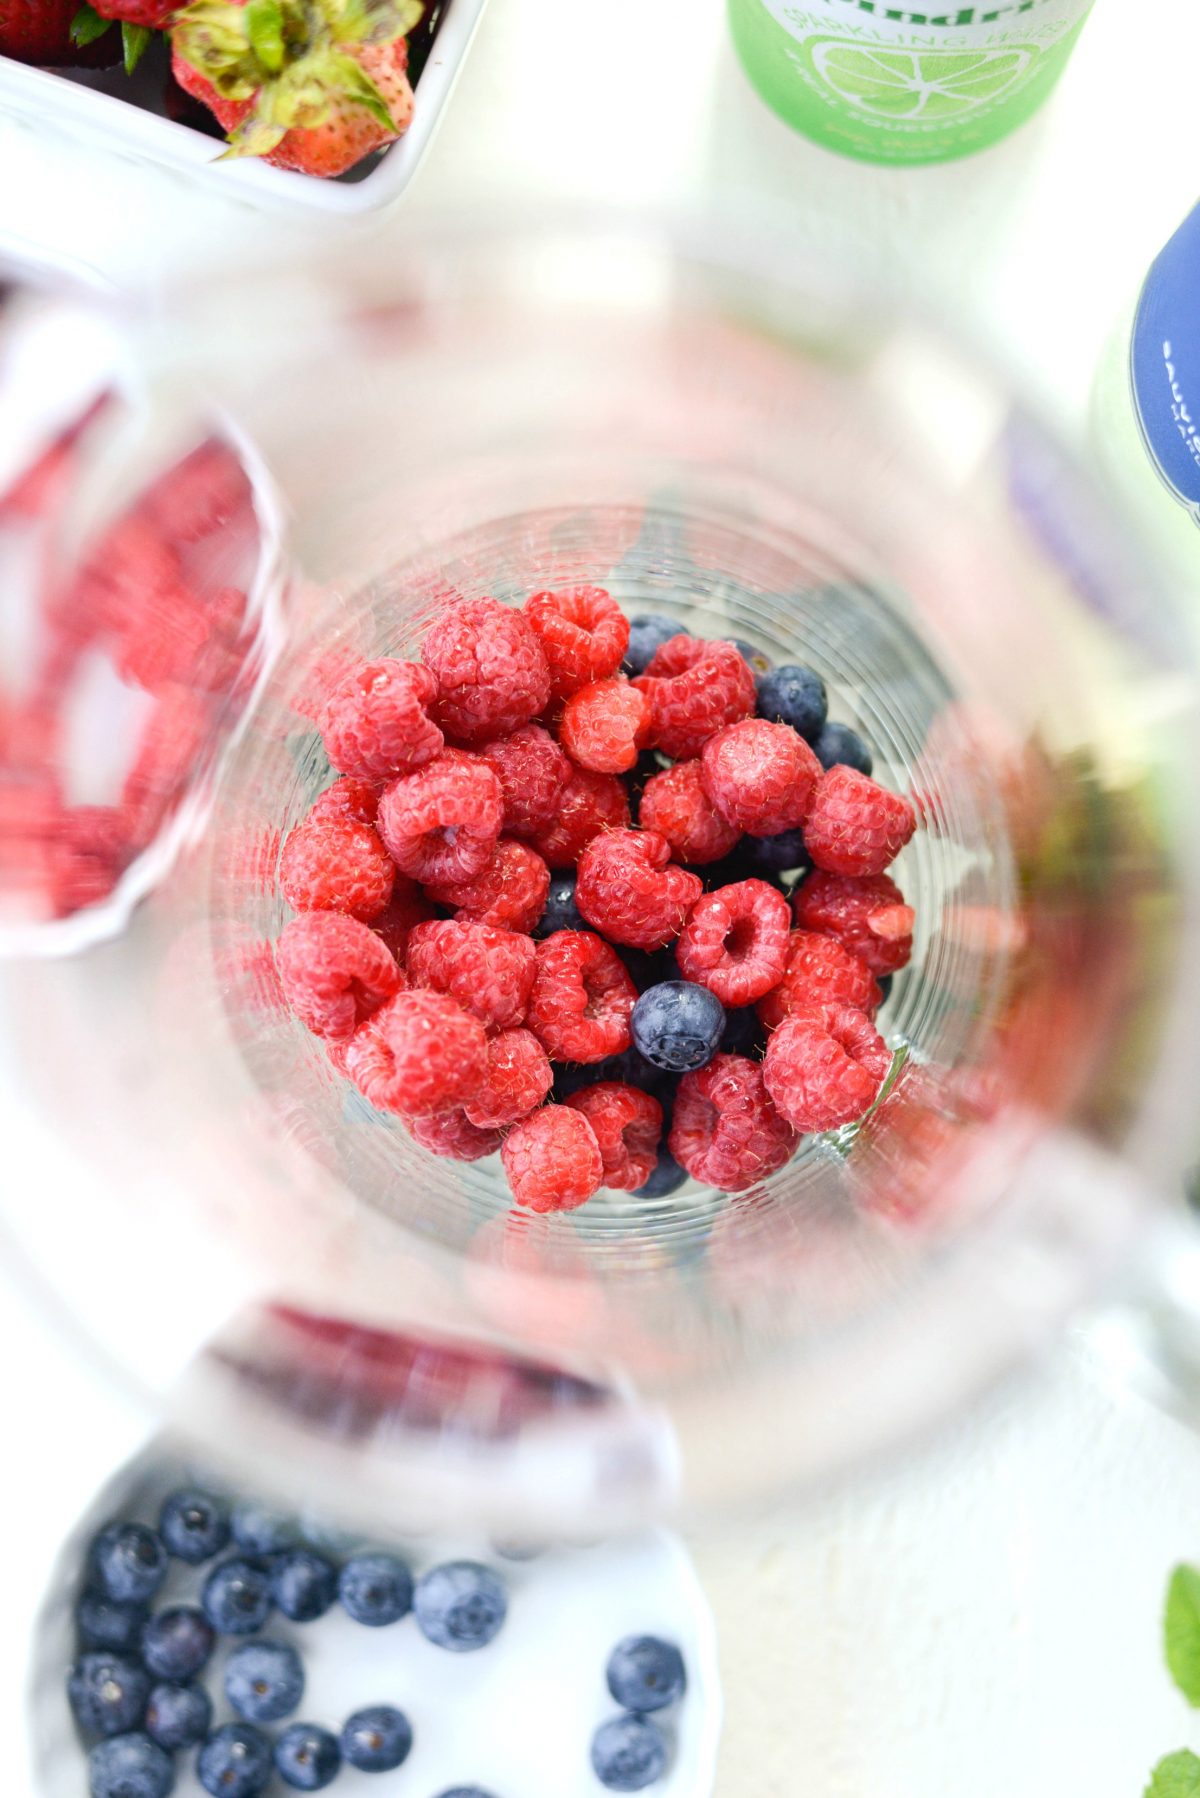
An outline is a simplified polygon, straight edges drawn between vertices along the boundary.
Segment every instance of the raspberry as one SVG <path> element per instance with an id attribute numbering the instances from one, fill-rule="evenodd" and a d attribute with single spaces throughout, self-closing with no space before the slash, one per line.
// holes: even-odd
<path id="1" fill-rule="evenodd" d="M 533 846 L 553 870 L 574 866 L 585 847 L 602 831 L 627 827 L 631 819 L 625 789 L 614 776 L 583 769 L 573 768 L 559 798 L 556 815 L 548 828 L 538 831 L 532 838 Z"/>
<path id="2" fill-rule="evenodd" d="M 791 1126 L 778 1113 L 766 1089 L 760 1064 L 742 1056 L 718 1054 L 704 1067 L 684 1075 L 677 1090 L 668 1145 L 671 1155 L 693 1178 L 727 1192 L 743 1192 L 782 1166 L 792 1155 L 797 1140 Z"/>
<path id="3" fill-rule="evenodd" d="M 121 678 L 150 692 L 157 692 L 162 686 L 176 681 L 189 686 L 211 631 L 207 617 L 179 578 L 146 586 L 138 613 L 125 622 L 112 659 Z"/>
<path id="4" fill-rule="evenodd" d="M 398 869 L 416 879 L 436 885 L 463 883 L 479 876 L 492 858 L 501 828 L 503 810 L 499 784 L 492 770 L 476 759 L 448 753 L 414 773 L 392 782 L 380 799 L 378 830 Z"/>
<path id="5" fill-rule="evenodd" d="M 645 674 L 632 683 L 646 693 L 652 705 L 648 742 L 676 760 L 698 757 L 708 739 L 724 726 L 749 716 L 755 709 L 756 693 L 754 675 L 732 642 L 697 640 L 682 634 L 663 645 L 653 656 Z"/>
<path id="6" fill-rule="evenodd" d="M 403 963 L 411 930 L 417 924 L 428 921 L 435 915 L 433 908 L 414 881 L 397 874 L 390 900 L 384 910 L 371 920 L 371 928 L 398 963 Z"/>
<path id="7" fill-rule="evenodd" d="M 178 545 L 191 544 L 249 512 L 252 498 L 250 484 L 239 458 L 229 446 L 216 439 L 208 439 L 163 474 L 140 497 L 136 511 L 153 522 L 167 540 Z"/>
<path id="8" fill-rule="evenodd" d="M 462 1109 L 458 1108 L 438 1114 L 407 1120 L 406 1127 L 415 1142 L 432 1154 L 465 1162 L 471 1162 L 492 1154 L 500 1148 L 503 1138 L 499 1130 L 478 1128 L 471 1123 Z"/>
<path id="9" fill-rule="evenodd" d="M 339 819 L 372 825 L 376 823 L 381 786 L 377 783 L 353 776 L 343 776 L 322 792 L 314 802 L 303 822 L 310 823 Z"/>
<path id="10" fill-rule="evenodd" d="M 208 702 L 185 687 L 175 686 L 160 690 L 157 702 L 147 718 L 134 760 L 124 782 L 121 803 L 131 844 L 142 847 L 151 840 L 196 764 L 211 728 Z"/>
<path id="11" fill-rule="evenodd" d="M 179 593 L 182 578 L 179 557 L 155 526 L 128 513 L 106 530 L 90 548 L 80 579 L 86 583 L 88 602 L 110 630 L 121 636 L 136 634 L 144 621 L 153 629 L 161 602 Z"/>
<path id="12" fill-rule="evenodd" d="M 540 713 L 550 697 L 549 672 L 541 646 L 524 615 L 487 597 L 455 603 L 429 630 L 422 651 L 423 662 L 437 675 L 439 690 L 433 713 L 439 725 L 451 736 L 467 743 L 479 743 L 515 730 Z"/>
<path id="13" fill-rule="evenodd" d="M 781 980 L 787 960 L 790 914 L 787 898 L 762 880 L 749 879 L 698 898 L 676 947 L 676 958 L 682 978 L 702 984 L 726 1006 L 740 1007 L 762 998 Z"/>
<path id="14" fill-rule="evenodd" d="M 692 865 L 706 865 L 720 860 L 730 852 L 739 840 L 739 829 L 725 819 L 713 805 L 703 787 L 700 760 L 689 760 L 652 776 L 646 783 L 638 813 L 640 826 L 665 835 L 679 861 Z"/>
<path id="15" fill-rule="evenodd" d="M 496 774 L 500 784 L 504 807 L 504 830 L 519 836 L 529 836 L 549 826 L 556 815 L 562 790 L 571 772 L 571 763 L 549 732 L 539 724 L 527 724 L 508 736 L 483 744 L 477 752 Z"/>
<path id="16" fill-rule="evenodd" d="M 559 931 L 536 945 L 536 966 L 526 1022 L 553 1059 L 591 1064 L 630 1047 L 630 1015 L 637 996 L 636 987 L 613 948 L 591 932 Z"/>
<path id="17" fill-rule="evenodd" d="M 379 915 L 389 903 L 396 872 L 374 829 L 348 820 L 304 823 L 292 831 L 283 844 L 279 865 L 279 886 L 284 897 L 297 912 L 324 910 L 343 912 L 367 922 Z"/>
<path id="18" fill-rule="evenodd" d="M 580 689 L 565 704 L 559 728 L 560 742 L 577 765 L 601 772 L 620 773 L 634 768 L 649 722 L 650 704 L 646 696 L 624 680 L 612 679 L 593 683 Z"/>
<path id="19" fill-rule="evenodd" d="M 481 1087 L 464 1109 L 467 1119 L 480 1129 L 496 1129 L 510 1126 L 544 1103 L 553 1083 L 553 1074 L 549 1060 L 541 1044 L 529 1030 L 517 1028 L 504 1031 L 489 1041 L 487 1051 L 487 1070 Z"/>
<path id="20" fill-rule="evenodd" d="M 849 1007 L 828 1007 L 792 1014 L 772 1033 L 762 1067 L 766 1087 L 781 1114 L 801 1133 L 829 1130 L 860 1118 L 876 1098 L 892 1061 L 882 1038 L 864 1014 Z"/>
<path id="21" fill-rule="evenodd" d="M 794 930 L 790 936 L 785 967 L 780 984 L 758 1001 L 758 1017 L 768 1029 L 774 1029 L 788 1016 L 801 1009 L 819 1008 L 827 1004 L 852 1008 L 871 1015 L 881 1002 L 881 992 L 867 964 L 834 936 Z"/>
<path id="22" fill-rule="evenodd" d="M 564 1106 L 545 1106 L 515 1126 L 504 1141 L 500 1154 L 515 1201 L 538 1213 L 571 1210 L 584 1203 L 600 1187 L 604 1169 L 600 1150 L 590 1123 L 579 1112 Z"/>
<path id="23" fill-rule="evenodd" d="M 335 685 L 317 722 L 331 763 L 343 772 L 369 779 L 384 779 L 411 772 L 438 757 L 444 745 L 443 734 L 427 715 L 438 694 L 438 679 L 428 667 L 413 662 L 386 659 L 364 663 Z"/>
<path id="24" fill-rule="evenodd" d="M 815 788 L 804 826 L 805 846 L 814 865 L 827 871 L 848 876 L 880 875 L 914 834 L 917 819 L 910 803 L 849 766 L 840 763 L 822 775 Z"/>
<path id="25" fill-rule="evenodd" d="M 587 585 L 559 591 L 534 594 L 526 603 L 525 615 L 543 647 L 550 673 L 552 693 L 561 700 L 589 684 L 617 674 L 629 640 L 629 624 L 620 608 L 605 590 Z"/>
<path id="26" fill-rule="evenodd" d="M 720 813 L 739 829 L 757 837 L 769 837 L 794 828 L 804 819 L 815 784 L 821 776 L 821 767 L 812 749 L 790 726 L 761 719 L 747 719 L 722 729 L 706 744 L 701 757 L 701 776 L 704 789 Z"/>
<path id="27" fill-rule="evenodd" d="M 81 806 L 64 810 L 50 846 L 53 871 L 53 905 L 56 916 L 66 916 L 108 897 L 131 857 L 122 815 L 115 807 Z"/>
<path id="28" fill-rule="evenodd" d="M 395 1111 L 409 1118 L 458 1109 L 477 1092 L 487 1072 L 486 1038 L 482 1024 L 443 993 L 425 990 L 401 991 L 353 1035 L 346 1056 L 347 1073 L 369 1101 L 379 1109 Z"/>
<path id="29" fill-rule="evenodd" d="M 663 1122 L 662 1107 L 657 1099 L 635 1087 L 615 1081 L 602 1081 L 570 1097 L 565 1103 L 586 1117 L 596 1136 L 603 1163 L 603 1184 L 611 1189 L 633 1192 L 643 1185 L 655 1167 Z"/>
<path id="30" fill-rule="evenodd" d="M 915 914 L 894 882 L 885 874 L 857 879 L 818 870 L 807 876 L 793 895 L 793 912 L 800 929 L 828 934 L 837 938 L 878 976 L 896 972 L 910 960 Z"/>
<path id="31" fill-rule="evenodd" d="M 459 916 L 519 933 L 530 934 L 543 914 L 550 885 L 550 873 L 544 861 L 531 847 L 514 839 L 502 838 L 497 845 L 492 861 L 474 880 L 459 885 L 428 887 L 428 895 L 438 903 L 455 908 Z"/>
<path id="32" fill-rule="evenodd" d="M 309 1030 L 329 1038 L 347 1038 L 405 983 L 400 969 L 384 943 L 366 925 L 351 918 L 327 911 L 307 913 L 288 922 L 275 945 L 276 963 L 283 992 L 293 1012 Z"/>
<path id="33" fill-rule="evenodd" d="M 680 933 L 690 909 L 703 891 L 701 879 L 670 862 L 670 844 L 654 831 L 612 830 L 592 841 L 580 857 L 575 901 L 583 918 L 613 942 L 649 950 L 660 948 Z"/>
<path id="34" fill-rule="evenodd" d="M 531 938 L 469 920 L 436 920 L 415 926 L 409 936 L 405 967 L 414 986 L 447 993 L 490 1028 L 504 1030 L 523 1021 L 534 976 L 536 952 Z"/>

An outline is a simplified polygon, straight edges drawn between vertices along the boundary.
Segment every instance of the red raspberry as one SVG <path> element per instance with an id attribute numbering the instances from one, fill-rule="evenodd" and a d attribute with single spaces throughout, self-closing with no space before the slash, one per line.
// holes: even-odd
<path id="1" fill-rule="evenodd" d="M 374 826 L 377 816 L 379 799 L 382 789 L 378 783 L 352 776 L 343 776 L 323 791 L 313 803 L 304 821 L 309 824 L 332 819 L 344 819 Z"/>
<path id="2" fill-rule="evenodd" d="M 538 1213 L 571 1210 L 584 1203 L 601 1185 L 604 1165 L 592 1126 L 579 1112 L 564 1106 L 545 1106 L 515 1126 L 506 1137 L 500 1153 L 515 1201 Z"/>
<path id="3" fill-rule="evenodd" d="M 514 835 L 529 836 L 549 826 L 555 818 L 563 788 L 571 773 L 571 763 L 549 732 L 539 724 L 528 724 L 507 736 L 482 745 L 478 752 L 499 779 L 504 805 L 504 829 Z"/>
<path id="4" fill-rule="evenodd" d="M 915 914 L 894 882 L 886 874 L 857 879 L 816 870 L 805 878 L 793 896 L 794 917 L 800 929 L 833 935 L 864 961 L 876 977 L 896 971 L 908 964 L 911 954 Z"/>
<path id="5" fill-rule="evenodd" d="M 469 1121 L 461 1108 L 442 1113 L 406 1120 L 406 1127 L 413 1139 L 423 1148 L 435 1155 L 465 1162 L 475 1161 L 494 1153 L 501 1147 L 503 1136 L 499 1130 L 478 1128 Z"/>
<path id="6" fill-rule="evenodd" d="M 550 671 L 552 691 L 556 698 L 566 698 L 589 683 L 606 679 L 617 672 L 628 644 L 629 624 L 620 608 L 605 590 L 588 585 L 559 591 L 534 594 L 526 603 L 525 614 L 542 645 Z"/>
<path id="7" fill-rule="evenodd" d="M 449 735 L 466 743 L 482 742 L 518 729 L 540 713 L 550 697 L 550 677 L 542 649 L 523 614 L 488 598 L 459 601 L 429 629 L 422 652 L 423 661 L 438 677 L 439 695 L 434 708 L 435 719 Z"/>
<path id="8" fill-rule="evenodd" d="M 113 655 L 114 664 L 121 678 L 153 692 L 174 681 L 190 686 L 210 634 L 209 620 L 179 577 L 147 586 L 142 595 L 138 612 L 124 621 Z"/>
<path id="9" fill-rule="evenodd" d="M 663 947 L 679 934 L 694 903 L 700 898 L 703 888 L 700 878 L 670 862 L 670 844 L 654 831 L 621 830 L 609 832 L 592 840 L 580 857 L 575 897 L 578 910 L 585 920 L 613 942 L 649 950 Z"/>
<path id="10" fill-rule="evenodd" d="M 815 866 L 838 875 L 861 876 L 881 874 L 910 839 L 916 827 L 916 816 L 910 803 L 848 765 L 838 764 L 825 773 L 816 784 L 803 831 L 805 846 Z"/>
<path id="11" fill-rule="evenodd" d="M 590 1064 L 629 1048 L 631 1040 L 629 1019 L 638 993 L 632 979 L 614 949 L 591 932 L 557 931 L 536 945 L 536 968 L 526 1021 L 553 1059 Z"/>
<path id="12" fill-rule="evenodd" d="M 648 727 L 651 706 L 646 696 L 624 680 L 612 679 L 593 683 L 579 690 L 566 702 L 559 727 L 560 742 L 577 765 L 602 772 L 621 773 L 634 767 Z"/>
<path id="13" fill-rule="evenodd" d="M 398 869 L 416 879 L 436 885 L 455 884 L 475 879 L 491 861 L 500 832 L 503 810 L 499 784 L 492 770 L 476 759 L 448 753 L 417 771 L 390 784 L 379 801 L 378 830 Z"/>
<path id="14" fill-rule="evenodd" d="M 631 683 L 645 691 L 652 705 L 648 744 L 659 747 L 674 760 L 698 757 L 708 739 L 723 727 L 753 713 L 757 697 L 754 675 L 732 642 L 711 642 L 680 635 L 658 648 L 644 674 Z"/>
<path id="15" fill-rule="evenodd" d="M 760 719 L 747 719 L 723 728 L 705 745 L 701 759 L 701 774 L 705 791 L 720 813 L 741 830 L 756 836 L 771 836 L 797 827 L 804 819 L 813 789 L 821 775 L 821 765 L 809 744 L 789 725 Z"/>
<path id="16" fill-rule="evenodd" d="M 542 858 L 529 845 L 502 837 L 490 864 L 472 881 L 458 885 L 427 888 L 428 893 L 437 903 L 454 907 L 460 916 L 523 934 L 531 932 L 544 911 L 551 874 Z"/>
<path id="17" fill-rule="evenodd" d="M 178 554 L 163 538 L 157 527 L 129 512 L 108 528 L 90 548 L 80 579 L 87 585 L 87 601 L 109 629 L 121 636 L 136 634 L 144 620 L 152 629 L 163 599 L 179 593 L 182 577 Z"/>
<path id="18" fill-rule="evenodd" d="M 727 1192 L 741 1192 L 753 1186 L 786 1163 L 795 1149 L 795 1132 L 776 1109 L 765 1087 L 761 1065 L 740 1055 L 718 1054 L 704 1068 L 685 1074 L 678 1086 L 668 1147 L 675 1159 L 693 1178 Z"/>
<path id="19" fill-rule="evenodd" d="M 790 936 L 785 969 L 780 983 L 759 1001 L 757 1008 L 759 1018 L 769 1031 L 775 1029 L 786 1017 L 799 1010 L 819 1008 L 827 1004 L 873 1014 L 882 1000 L 880 990 L 867 964 L 834 936 L 794 930 Z"/>
<path id="20" fill-rule="evenodd" d="M 117 808 L 102 806 L 80 806 L 64 810 L 50 845 L 53 871 L 53 907 L 56 916 L 66 916 L 108 898 L 131 857 L 123 816 Z"/>
<path id="21" fill-rule="evenodd" d="M 369 923 L 389 904 L 396 872 L 376 832 L 369 826 L 347 820 L 300 824 L 284 841 L 279 863 L 279 886 L 284 897 L 297 912 L 324 910 L 343 912 Z"/>
<path id="22" fill-rule="evenodd" d="M 384 910 L 371 920 L 371 929 L 380 939 L 398 963 L 403 964 L 409 935 L 414 927 L 433 918 L 434 910 L 415 882 L 402 875 L 397 875 L 390 900 Z"/>
<path id="23" fill-rule="evenodd" d="M 411 772 L 438 757 L 444 746 L 443 734 L 427 715 L 438 694 L 438 680 L 430 668 L 413 662 L 387 659 L 364 663 L 340 681 L 330 694 L 317 723 L 332 765 L 346 773 L 369 779 L 384 779 Z"/>
<path id="24" fill-rule="evenodd" d="M 405 983 L 401 970 L 383 942 L 365 925 L 352 918 L 328 911 L 307 913 L 288 922 L 275 945 L 276 964 L 285 998 L 296 1016 L 311 1031 L 329 1038 L 347 1038 Z"/>
<path id="25" fill-rule="evenodd" d="M 197 763 L 212 726 L 207 700 L 183 686 L 160 689 L 156 703 L 145 723 L 139 746 L 123 787 L 121 803 L 130 842 L 140 849 L 152 839 Z"/>
<path id="26" fill-rule="evenodd" d="M 512 1125 L 544 1103 L 553 1083 L 553 1075 L 549 1059 L 537 1038 L 527 1029 L 516 1028 L 504 1031 L 488 1041 L 487 1070 L 480 1089 L 464 1108 L 467 1119 L 481 1129 L 498 1129 Z"/>
<path id="27" fill-rule="evenodd" d="M 538 832 L 532 838 L 533 845 L 552 870 L 574 866 L 585 847 L 602 831 L 627 827 L 631 819 L 625 787 L 614 776 L 574 767 L 559 797 L 557 813 L 549 827 Z"/>
<path id="28" fill-rule="evenodd" d="M 469 920 L 436 920 L 416 925 L 409 934 L 405 969 L 414 985 L 448 993 L 489 1028 L 503 1030 L 520 1023 L 525 1015 L 534 976 L 536 953 L 531 938 Z"/>
<path id="29" fill-rule="evenodd" d="M 676 959 L 683 978 L 705 986 L 727 1007 L 743 1007 L 763 997 L 781 980 L 787 960 L 790 914 L 787 897 L 762 880 L 748 879 L 702 896 L 696 901 L 676 948 Z"/>
<path id="30" fill-rule="evenodd" d="M 867 1016 L 855 1009 L 825 1007 L 791 1015 L 771 1034 L 763 1064 L 763 1075 L 767 1089 L 781 1114 L 801 1133 L 825 1131 L 861 1118 L 876 1098 L 891 1064 L 890 1052 Z"/>
<path id="31" fill-rule="evenodd" d="M 477 1092 L 487 1072 L 486 1038 L 483 1025 L 444 993 L 425 990 L 401 991 L 354 1034 L 345 1056 L 348 1075 L 374 1106 L 412 1118 L 458 1109 Z"/>
<path id="32" fill-rule="evenodd" d="M 692 865 L 703 865 L 720 860 L 731 851 L 739 839 L 740 831 L 716 810 L 702 785 L 700 760 L 683 761 L 649 779 L 645 787 L 639 809 L 639 823 L 643 827 L 665 835 L 679 861 Z"/>
<path id="33" fill-rule="evenodd" d="M 584 1115 L 593 1127 L 603 1160 L 603 1184 L 611 1189 L 633 1192 L 646 1182 L 655 1168 L 664 1117 L 660 1103 L 645 1091 L 617 1081 L 602 1081 L 567 1098 L 566 1104 Z"/>
<path id="34" fill-rule="evenodd" d="M 238 455 L 226 444 L 210 438 L 161 475 L 138 500 L 137 512 L 150 520 L 168 541 L 178 545 L 190 544 L 230 524 L 242 514 L 248 514 L 252 501 L 251 487 Z"/>

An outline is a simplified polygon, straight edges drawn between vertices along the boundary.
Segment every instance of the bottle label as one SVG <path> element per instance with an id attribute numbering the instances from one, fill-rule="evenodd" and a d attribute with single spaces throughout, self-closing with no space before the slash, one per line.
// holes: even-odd
<path id="1" fill-rule="evenodd" d="M 1131 349 L 1131 376 L 1135 409 L 1147 449 L 1165 483 L 1188 508 L 1200 507 L 1200 210 L 1197 206 L 1154 262 L 1144 285 L 1135 317 Z"/>

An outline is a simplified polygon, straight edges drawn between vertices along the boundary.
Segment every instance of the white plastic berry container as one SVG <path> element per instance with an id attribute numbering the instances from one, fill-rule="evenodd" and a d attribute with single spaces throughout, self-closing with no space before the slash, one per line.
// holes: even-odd
<path id="1" fill-rule="evenodd" d="M 415 87 L 414 116 L 407 132 L 360 178 L 328 180 L 277 169 L 253 158 L 219 162 L 221 140 L 164 116 L 153 80 L 134 76 L 127 99 L 117 91 L 107 92 L 96 80 L 34 68 L 0 56 L 0 111 L 18 115 L 32 131 L 59 140 L 65 136 L 110 153 L 171 169 L 189 177 L 220 184 L 243 201 L 268 210 L 318 212 L 353 217 L 395 201 L 409 184 L 438 125 L 487 0 L 449 0 Z"/>

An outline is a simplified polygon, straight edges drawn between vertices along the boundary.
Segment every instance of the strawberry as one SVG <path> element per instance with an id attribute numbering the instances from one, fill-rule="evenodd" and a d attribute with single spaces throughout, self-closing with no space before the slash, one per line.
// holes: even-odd
<path id="1" fill-rule="evenodd" d="M 26 63 L 54 67 L 101 67 L 116 62 L 122 53 L 119 35 L 109 31 L 93 42 L 75 42 L 70 28 L 80 8 L 80 0 L 0 0 L 0 55 Z"/>
<path id="2" fill-rule="evenodd" d="M 229 135 L 229 155 L 257 155 L 276 166 L 325 177 L 341 174 L 403 133 L 411 119 L 413 98 L 407 75 L 407 47 L 403 34 L 420 18 L 420 0 L 252 0 L 194 0 L 177 15 L 172 32 L 173 72 L 181 88 L 207 105 Z"/>
<path id="3" fill-rule="evenodd" d="M 174 14 L 179 10 L 182 0 L 91 0 L 95 12 L 103 18 L 119 21 L 151 30 L 163 30 L 168 26 Z"/>

